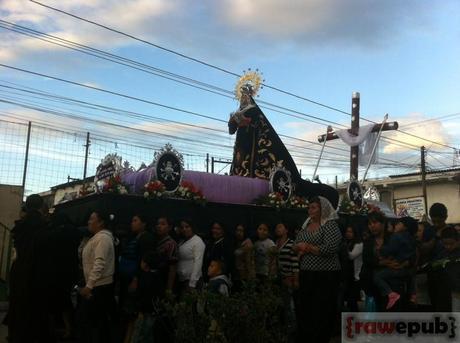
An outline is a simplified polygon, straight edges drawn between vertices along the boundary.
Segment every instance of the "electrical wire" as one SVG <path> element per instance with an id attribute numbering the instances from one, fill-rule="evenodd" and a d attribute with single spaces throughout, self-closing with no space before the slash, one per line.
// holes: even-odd
<path id="1" fill-rule="evenodd" d="M 121 31 L 77 15 L 34 0 L 28 0 L 31 2 L 43 7 L 88 23 L 129 38 L 151 46 L 164 51 L 200 64 L 236 77 L 240 77 L 240 74 L 231 71 L 204 61 L 162 46 Z M 276 91 L 311 103 L 346 115 L 352 115 L 348 112 L 296 94 L 264 83 L 264 87 L 269 88 Z M 453 149 L 455 148 L 445 144 L 437 142 L 400 130 L 401 133 L 435 144 Z M 360 118 L 364 120 L 376 124 L 376 122 L 363 117 Z"/>

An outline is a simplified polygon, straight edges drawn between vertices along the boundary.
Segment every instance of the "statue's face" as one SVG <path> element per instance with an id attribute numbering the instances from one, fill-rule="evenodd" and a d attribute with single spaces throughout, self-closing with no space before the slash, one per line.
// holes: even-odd
<path id="1" fill-rule="evenodd" d="M 250 99 L 249 95 L 248 95 L 244 93 L 243 93 L 241 97 L 240 103 L 242 107 L 249 105 L 250 101 Z"/>
<path id="2" fill-rule="evenodd" d="M 236 156 L 236 160 L 237 162 L 241 162 L 241 155 L 240 151 L 237 151 Z"/>

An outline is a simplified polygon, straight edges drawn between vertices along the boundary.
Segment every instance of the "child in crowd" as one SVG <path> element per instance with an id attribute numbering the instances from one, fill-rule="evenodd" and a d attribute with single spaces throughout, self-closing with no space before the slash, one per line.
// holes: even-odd
<path id="1" fill-rule="evenodd" d="M 460 234 L 455 228 L 449 227 L 443 230 L 441 234 L 441 240 L 444 247 L 447 253 L 447 258 L 443 261 L 443 265 L 448 278 L 452 296 L 452 311 L 456 312 L 460 311 Z"/>
<path id="2" fill-rule="evenodd" d="M 258 226 L 257 231 L 257 240 L 254 245 L 255 257 L 255 264 L 256 276 L 260 281 L 264 281 L 271 277 L 275 276 L 275 271 L 276 267 L 275 265 L 276 247 L 275 243 L 269 238 L 269 228 L 267 224 L 263 223 Z"/>
<path id="3" fill-rule="evenodd" d="M 233 287 L 233 291 L 237 292 L 242 290 L 244 282 L 255 279 L 254 246 L 252 240 L 248 238 L 245 226 L 240 224 L 236 226 L 235 233 L 234 265 L 234 269 L 232 273 L 231 272 Z"/>
<path id="4" fill-rule="evenodd" d="M 223 296 L 228 296 L 231 283 L 229 279 L 225 273 L 225 267 L 224 263 L 220 260 L 212 260 L 208 268 L 208 275 L 209 281 L 207 286 L 207 290 L 211 293 L 225 295 Z"/>
<path id="5" fill-rule="evenodd" d="M 452 300 L 447 276 L 443 269 L 438 268 L 439 261 L 441 261 L 447 257 L 447 252 L 442 243 L 441 237 L 442 233 L 448 226 L 446 222 L 448 217 L 448 211 L 446 206 L 441 203 L 434 203 L 429 210 L 429 215 L 431 219 L 434 234 L 432 238 L 423 242 L 420 249 L 421 255 L 421 259 L 428 262 L 427 275 L 427 283 L 428 293 L 433 312 L 451 312 L 452 308 Z"/>
<path id="6" fill-rule="evenodd" d="M 294 298 L 293 295 L 294 290 L 299 289 L 299 261 L 297 253 L 293 250 L 294 242 L 293 240 L 289 238 L 289 230 L 286 224 L 282 223 L 278 223 L 275 228 L 276 246 L 278 254 L 277 262 L 278 278 L 281 284 L 281 293 L 283 304 L 283 313 L 282 318 L 285 325 L 287 326 L 289 334 L 293 336 L 295 331 L 296 323 Z"/>
<path id="7" fill-rule="evenodd" d="M 344 301 L 346 301 L 349 312 L 358 312 L 358 302 L 361 296 L 360 291 L 361 291 L 360 282 L 360 275 L 363 263 L 362 255 L 363 251 L 363 243 L 356 226 L 348 225 L 344 233 L 344 246 L 346 250 L 341 262 L 343 275 L 345 279 L 344 282 Z"/>
<path id="8" fill-rule="evenodd" d="M 277 265 L 278 275 L 283 286 L 284 286 L 291 290 L 299 287 L 299 261 L 297 253 L 293 251 L 294 241 L 288 237 L 289 231 L 285 223 L 278 223 L 275 229 L 276 241 L 276 245 L 278 253 Z"/>
<path id="9" fill-rule="evenodd" d="M 138 287 L 136 291 L 136 295 L 138 307 L 138 317 L 135 323 L 131 340 L 127 340 L 133 343 L 141 343 L 154 341 L 154 313 L 156 309 L 155 305 L 159 300 L 163 293 L 164 289 L 162 285 L 162 277 L 159 271 L 156 267 L 159 263 L 159 258 L 157 253 L 152 251 L 143 255 L 140 266 L 141 270 L 138 277 Z"/>
<path id="10" fill-rule="evenodd" d="M 417 221 L 410 217 L 403 217 L 398 220 L 396 224 L 394 233 L 380 251 L 380 259 L 392 259 L 402 265 L 402 268 L 398 269 L 393 269 L 386 267 L 374 272 L 374 283 L 378 288 L 382 295 L 388 296 L 387 309 L 391 309 L 400 298 L 402 296 L 393 290 L 390 285 L 391 282 L 403 278 L 408 278 L 411 274 L 411 270 L 410 266 L 414 264 L 416 255 L 416 248 L 415 237 L 418 228 Z"/>

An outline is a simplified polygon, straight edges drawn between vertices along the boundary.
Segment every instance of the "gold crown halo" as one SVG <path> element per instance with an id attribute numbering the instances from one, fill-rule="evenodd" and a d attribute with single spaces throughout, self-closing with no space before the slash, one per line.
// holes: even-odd
<path id="1" fill-rule="evenodd" d="M 260 72 L 256 68 L 256 71 L 251 71 L 250 69 L 242 75 L 239 79 L 235 87 L 235 95 L 236 99 L 241 100 L 242 95 L 245 93 L 253 97 L 255 97 L 260 89 L 262 88 L 264 81 Z"/>

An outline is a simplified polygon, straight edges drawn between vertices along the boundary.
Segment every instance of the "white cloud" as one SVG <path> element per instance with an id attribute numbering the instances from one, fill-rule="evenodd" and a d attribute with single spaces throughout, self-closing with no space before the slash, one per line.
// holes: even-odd
<path id="1" fill-rule="evenodd" d="M 390 131 L 384 134 L 387 137 L 412 145 L 412 147 L 406 147 L 402 144 L 398 142 L 388 143 L 384 146 L 384 152 L 389 154 L 405 152 L 412 150 L 416 147 L 424 146 L 428 147 L 432 146 L 439 150 L 445 149 L 441 146 L 430 142 L 428 140 L 448 145 L 452 138 L 443 122 L 436 120 L 431 121 L 419 126 L 411 126 L 406 129 L 404 127 L 405 124 L 413 123 L 419 121 L 423 121 L 429 119 L 428 117 L 420 113 L 412 113 L 405 117 L 397 120 L 398 121 L 400 130 L 410 133 L 412 135 L 408 135 L 400 131 Z"/>
<path id="2" fill-rule="evenodd" d="M 46 2 L 46 4 L 92 19 L 126 32 L 136 35 L 148 34 L 149 38 L 155 37 L 151 34 L 167 19 L 168 15 L 173 11 L 176 5 L 176 1 L 155 0 L 132 0 L 128 2 L 113 0 L 83 0 L 66 2 L 55 0 Z M 49 10 L 25 0 L 4 0 L 0 14 L 1 19 L 38 30 L 65 39 L 100 48 L 114 48 L 135 43 L 133 40 L 83 22 L 73 18 Z M 0 60 L 7 61 L 29 56 L 37 52 L 64 51 L 61 47 L 44 42 L 36 39 L 9 33 L 2 33 L 4 39 L 0 40 L 0 51 L 6 50 L 10 53 L 0 54 Z"/>
<path id="3" fill-rule="evenodd" d="M 299 45 L 306 45 L 312 42 L 325 44 L 332 43 L 343 43 L 361 46 L 380 45 L 389 39 L 394 39 L 408 27 L 423 25 L 427 22 L 425 15 L 431 7 L 429 4 L 413 0 L 403 1 L 389 0 L 385 1 L 365 0 L 351 0 L 347 1 L 339 0 L 292 0 L 288 1 L 278 0 L 227 0 L 220 2 L 221 16 L 229 25 L 242 32 L 279 42 L 295 42 Z"/>
<path id="4" fill-rule="evenodd" d="M 244 55 L 249 44 L 255 49 L 270 49 L 270 57 L 276 52 L 275 46 L 294 46 L 301 49 L 330 43 L 364 47 L 381 45 L 400 36 L 409 28 L 425 25 L 428 20 L 426 14 L 431 7 L 430 3 L 411 0 L 402 2 L 394 0 L 381 1 L 371 0 L 253 0 L 249 1 L 235 0 L 192 2 L 184 0 L 83 0 L 73 1 L 49 0 L 45 3 L 145 39 L 187 52 L 192 52 L 200 56 L 231 59 Z M 2 19 L 87 45 L 99 48 L 113 49 L 136 44 L 134 40 L 116 34 L 42 7 L 26 0 L 3 0 L 0 15 Z M 0 60 L 8 61 L 41 53 L 63 51 L 60 47 L 17 35 L 3 32 L 0 42 Z"/>

